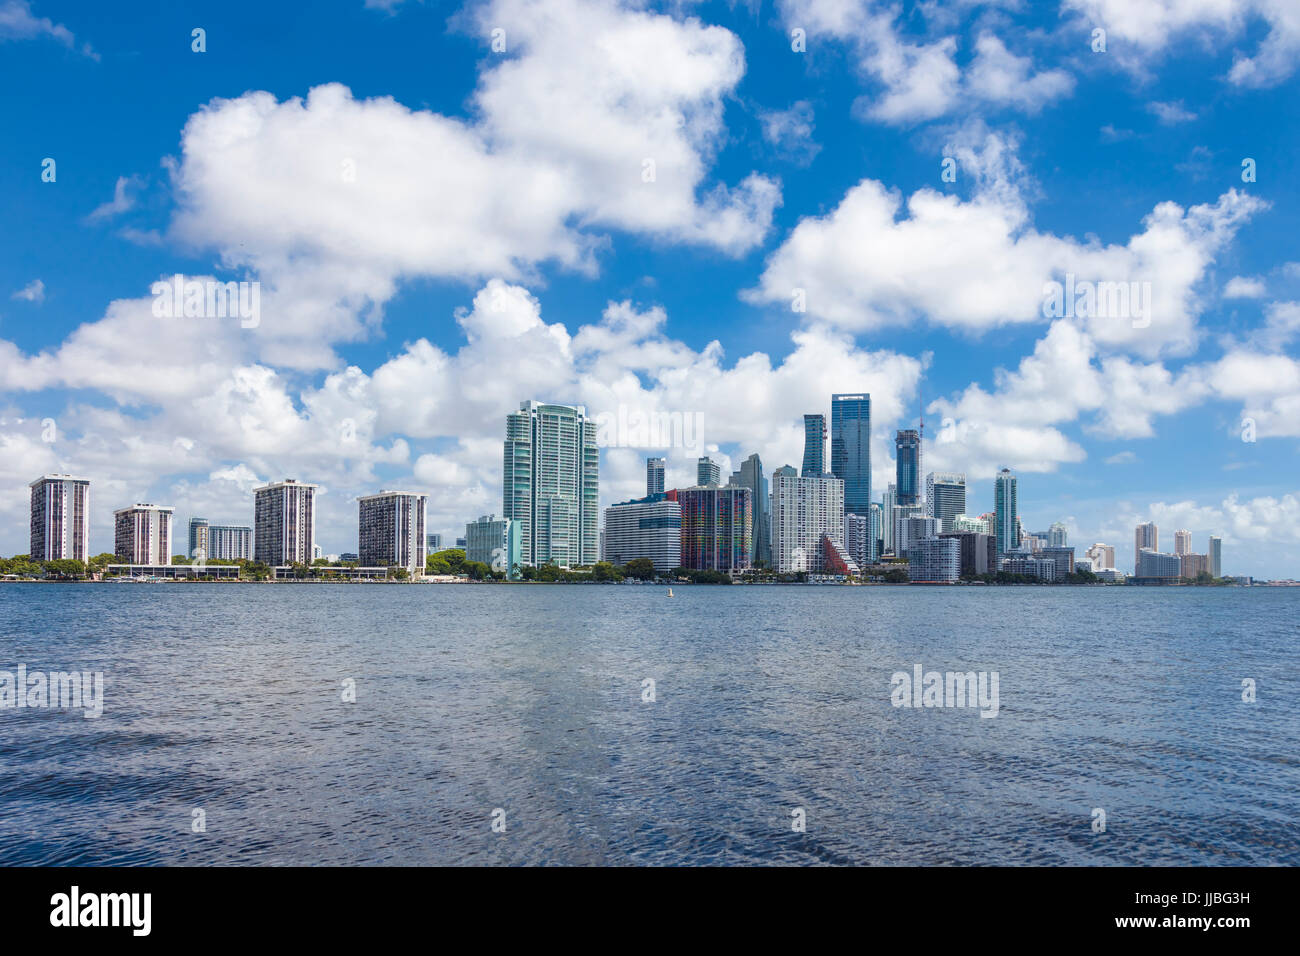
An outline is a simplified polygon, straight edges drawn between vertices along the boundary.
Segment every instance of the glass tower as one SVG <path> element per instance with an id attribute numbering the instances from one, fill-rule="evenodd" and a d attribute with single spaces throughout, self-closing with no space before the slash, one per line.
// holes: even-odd
<path id="1" fill-rule="evenodd" d="M 805 477 L 821 477 L 827 474 L 825 466 L 826 418 L 821 414 L 806 414 L 804 418 L 805 430 L 805 447 L 801 475 Z"/>
<path id="2" fill-rule="evenodd" d="M 871 472 L 870 439 L 871 422 L 870 395 L 865 393 L 855 394 L 833 394 L 831 402 L 831 473 L 844 482 L 845 508 L 846 513 L 868 516 L 871 503 Z"/>
<path id="3" fill-rule="evenodd" d="M 921 503 L 920 473 L 921 465 L 921 442 L 919 432 L 913 429 L 896 431 L 896 505 L 917 505 Z"/>
<path id="4" fill-rule="evenodd" d="M 1019 546 L 1019 524 L 1017 498 L 1017 480 L 1010 470 L 1004 468 L 998 474 L 995 480 L 995 503 L 997 551 L 999 555 L 1015 549 Z"/>

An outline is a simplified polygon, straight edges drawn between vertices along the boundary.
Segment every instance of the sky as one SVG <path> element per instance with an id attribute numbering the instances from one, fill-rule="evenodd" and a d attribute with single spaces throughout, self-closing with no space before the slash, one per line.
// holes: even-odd
<path id="1" fill-rule="evenodd" d="M 992 511 L 995 471 L 1014 470 L 1026 529 L 1064 522 L 1073 545 L 1114 544 L 1119 568 L 1131 567 L 1135 523 L 1156 520 L 1163 551 L 1185 527 L 1197 552 L 1221 535 L 1224 573 L 1300 578 L 1300 243 L 1296 243 L 1300 8 L 1293 0 L 1095 0 L 886 3 L 864 0 L 692 3 L 363 0 L 295 4 L 0 1 L 0 554 L 28 551 L 29 481 L 53 471 L 92 479 L 91 553 L 111 549 L 113 510 L 140 501 L 175 507 L 178 544 L 190 516 L 251 525 L 253 487 L 289 477 L 321 484 L 316 536 L 327 554 L 356 550 L 356 496 L 394 487 L 429 494 L 429 527 L 453 538 L 476 516 L 499 512 L 504 417 L 526 399 L 583 404 L 602 425 L 601 503 L 643 495 L 645 456 L 667 456 L 669 486 L 692 484 L 699 453 L 721 461 L 724 475 L 755 451 L 770 470 L 802 461 L 803 414 L 828 413 L 832 392 L 871 393 L 874 497 L 893 479 L 893 432 L 925 422 L 923 469 L 966 472 L 969 513 Z M 162 288 L 178 274 L 187 282 L 244 282 L 257 316 L 168 314 Z M 691 426 L 664 439 L 634 426 L 655 417 Z"/>

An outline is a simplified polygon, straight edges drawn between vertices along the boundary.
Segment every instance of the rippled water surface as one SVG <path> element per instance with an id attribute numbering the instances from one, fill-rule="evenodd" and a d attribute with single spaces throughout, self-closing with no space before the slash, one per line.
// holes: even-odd
<path id="1" fill-rule="evenodd" d="M 106 705 L 99 720 L 66 710 L 0 709 L 0 863 L 93 864 L 628 864 L 1300 864 L 1299 589 L 679 587 L 671 600 L 662 587 L 410 585 L 0 585 L 0 670 L 103 670 Z M 1001 711 L 991 720 L 971 710 L 891 707 L 890 675 L 918 663 L 932 670 L 998 671 Z M 1257 703 L 1242 702 L 1242 678 L 1257 681 Z M 1106 832 L 1092 832 L 1093 808 L 1106 810 Z M 805 810 L 807 832 L 792 831 L 792 809 Z M 192 833 L 193 809 L 202 808 L 207 832 Z M 505 810 L 505 833 L 490 829 L 494 809 Z M 347 678 L 356 680 L 356 703 L 341 700 Z M 655 702 L 642 702 L 644 679 L 655 680 Z"/>

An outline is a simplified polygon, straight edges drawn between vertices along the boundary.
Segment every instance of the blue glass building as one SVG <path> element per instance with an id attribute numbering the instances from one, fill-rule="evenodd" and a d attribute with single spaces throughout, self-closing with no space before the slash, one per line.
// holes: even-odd
<path id="1" fill-rule="evenodd" d="M 844 481 L 844 505 L 846 513 L 869 516 L 871 501 L 871 463 L 870 446 L 871 424 L 870 395 L 865 393 L 852 394 L 833 394 L 831 408 L 831 473 Z"/>

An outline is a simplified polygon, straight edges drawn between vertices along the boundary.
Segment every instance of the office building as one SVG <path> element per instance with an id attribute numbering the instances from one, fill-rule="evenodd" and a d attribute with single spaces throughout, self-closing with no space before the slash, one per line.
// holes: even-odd
<path id="1" fill-rule="evenodd" d="M 666 496 L 680 505 L 680 567 L 696 570 L 737 571 L 749 568 L 753 529 L 753 502 L 750 488 L 738 486 L 719 487 L 717 484 L 669 491 Z"/>
<path id="2" fill-rule="evenodd" d="M 422 574 L 425 568 L 427 553 L 426 522 L 427 496 L 403 491 L 388 490 L 358 498 L 358 551 L 360 563 L 367 567 L 403 568 L 413 575 Z"/>
<path id="3" fill-rule="evenodd" d="M 905 557 L 910 541 L 908 534 L 908 522 L 915 518 L 926 518 L 923 502 L 912 505 L 897 504 L 893 509 L 894 521 L 892 537 L 894 554 L 899 557 Z M 919 529 L 929 532 L 929 526 L 921 525 Z"/>
<path id="4" fill-rule="evenodd" d="M 1085 553 L 1092 566 L 1094 573 L 1103 570 L 1115 570 L 1115 547 L 1101 543 L 1094 543 Z"/>
<path id="5" fill-rule="evenodd" d="M 1208 573 L 1209 567 L 1208 556 L 1205 554 L 1193 553 L 1189 551 L 1180 555 L 1180 577 L 1194 580 L 1202 574 Z"/>
<path id="6" fill-rule="evenodd" d="M 1020 528 L 1017 495 L 1017 479 L 1009 469 L 1002 468 L 995 479 L 995 534 L 999 556 L 1019 548 Z"/>
<path id="7" fill-rule="evenodd" d="M 803 463 L 801 474 L 805 477 L 821 477 L 828 474 L 826 467 L 825 450 L 827 433 L 826 416 L 821 414 L 804 414 L 805 444 Z"/>
<path id="8" fill-rule="evenodd" d="M 912 429 L 896 431 L 896 498 L 898 505 L 916 505 L 922 503 L 921 492 L 921 440 L 919 431 Z"/>
<path id="9" fill-rule="evenodd" d="M 70 559 L 86 562 L 88 553 L 89 521 L 89 480 L 68 475 L 54 474 L 41 477 L 30 483 L 30 558 L 36 562 Z"/>
<path id="10" fill-rule="evenodd" d="M 596 440 L 597 426 L 583 407 L 523 401 L 518 412 L 508 415 L 503 467 L 503 516 L 519 522 L 522 564 L 537 566 L 553 563 L 561 567 L 592 565 L 599 558 L 599 451 Z"/>
<path id="11" fill-rule="evenodd" d="M 426 550 L 427 554 L 434 554 L 443 549 L 442 538 L 442 533 L 426 533 Z"/>
<path id="12" fill-rule="evenodd" d="M 646 461 L 646 495 L 651 496 L 664 493 L 665 487 L 666 459 L 659 457 L 649 457 Z"/>
<path id="13" fill-rule="evenodd" d="M 493 571 L 504 573 L 511 579 L 518 578 L 521 565 L 521 529 L 519 524 L 511 519 L 498 517 L 494 515 L 486 515 L 466 524 L 465 546 L 466 560 L 488 565 Z"/>
<path id="14" fill-rule="evenodd" d="M 1182 564 L 1180 556 L 1172 554 L 1158 552 L 1148 548 L 1139 549 L 1134 577 L 1151 579 L 1158 578 L 1177 578 L 1181 576 Z"/>
<path id="15" fill-rule="evenodd" d="M 318 485 L 289 479 L 254 489 L 255 499 L 255 557 L 257 561 L 272 567 L 301 563 L 310 564 L 313 559 L 315 544 L 315 519 L 314 498 Z"/>
<path id="16" fill-rule="evenodd" d="M 880 504 L 872 502 L 870 506 L 869 514 L 870 518 L 871 548 L 871 555 L 870 560 L 874 562 L 879 561 L 883 552 L 883 510 Z"/>
<path id="17" fill-rule="evenodd" d="M 868 517 L 872 499 L 871 472 L 871 399 L 868 393 L 837 393 L 831 395 L 831 473 L 844 482 L 845 512 Z"/>
<path id="18" fill-rule="evenodd" d="M 914 584 L 948 584 L 957 582 L 961 573 L 961 551 L 959 541 L 950 537 L 932 537 L 910 539 L 907 549 L 909 581 Z M 924 517 L 910 520 L 930 522 L 937 524 L 937 519 Z"/>
<path id="19" fill-rule="evenodd" d="M 1065 525 L 1060 522 L 1054 522 L 1044 536 L 1045 538 L 1045 547 L 1052 548 L 1063 548 L 1068 546 L 1068 531 Z"/>
<path id="20" fill-rule="evenodd" d="M 905 556 L 916 542 L 939 536 L 940 530 L 940 521 L 925 515 L 922 510 L 914 514 L 904 514 L 908 508 L 900 509 L 899 519 L 896 524 L 895 537 L 896 544 L 900 549 L 899 556 Z"/>
<path id="21" fill-rule="evenodd" d="M 787 465 L 774 471 L 771 479 L 772 497 L 772 558 L 775 569 L 782 574 L 803 571 L 821 572 L 826 570 L 826 551 L 821 539 L 826 536 L 841 546 L 844 527 L 843 481 L 830 475 L 799 477 L 792 466 Z"/>
<path id="22" fill-rule="evenodd" d="M 680 501 L 667 499 L 666 494 L 656 494 L 610 506 L 605 509 L 605 560 L 620 567 L 636 559 L 650 559 L 656 572 L 666 572 L 681 566 L 682 523 Z"/>
<path id="23" fill-rule="evenodd" d="M 998 561 L 995 536 L 984 532 L 954 531 L 941 533 L 940 537 L 947 538 L 957 541 L 959 548 L 959 574 L 963 577 L 968 577 L 996 573 L 998 566 Z"/>
<path id="24" fill-rule="evenodd" d="M 114 514 L 114 555 L 126 563 L 136 565 L 170 565 L 172 560 L 171 543 L 173 508 L 156 506 L 138 502 L 135 506 L 116 510 Z"/>
<path id="25" fill-rule="evenodd" d="M 953 519 L 952 532 L 969 532 L 983 534 L 992 536 L 993 528 L 987 516 L 972 516 L 963 514 L 957 516 Z"/>
<path id="26" fill-rule="evenodd" d="M 896 485 L 888 482 L 886 491 L 882 498 L 882 531 L 883 553 L 894 554 L 893 535 L 894 511 L 897 505 Z"/>
<path id="27" fill-rule="evenodd" d="M 942 532 L 956 531 L 954 519 L 965 514 L 966 504 L 966 481 L 964 473 L 940 472 L 931 472 L 926 477 L 925 507 L 927 515 L 939 520 Z"/>
<path id="28" fill-rule="evenodd" d="M 1141 552 L 1145 549 L 1154 552 L 1158 552 L 1158 528 L 1154 522 L 1145 522 L 1137 525 L 1135 531 L 1135 576 L 1142 576 L 1139 566 Z"/>
<path id="29" fill-rule="evenodd" d="M 1181 556 L 1192 552 L 1192 535 L 1190 531 L 1185 529 L 1179 529 L 1174 531 L 1174 543 L 1175 541 L 1174 553 Z"/>
<path id="30" fill-rule="evenodd" d="M 1063 580 L 1075 571 L 1075 549 L 1071 547 L 1053 547 L 1049 546 L 1041 549 L 1036 556 L 1041 558 L 1053 560 L 1056 564 L 1055 580 Z"/>
<path id="31" fill-rule="evenodd" d="M 751 565 L 770 566 L 771 561 L 770 538 L 770 500 L 768 482 L 765 476 L 760 457 L 756 453 L 750 455 L 742 462 L 739 470 L 731 474 L 729 484 L 749 488 L 752 496 L 753 516 L 753 527 L 751 557 Z"/>
<path id="32" fill-rule="evenodd" d="M 720 465 L 705 455 L 697 460 L 697 485 L 705 487 L 721 485 L 721 470 Z"/>
<path id="33" fill-rule="evenodd" d="M 1221 557 L 1222 543 L 1221 538 L 1217 536 L 1210 536 L 1208 540 L 1207 558 L 1208 564 L 1207 569 L 1211 576 L 1217 579 L 1222 577 Z"/>
<path id="34" fill-rule="evenodd" d="M 1056 561 L 1050 558 L 1018 556 L 1002 558 L 999 565 L 999 570 L 1007 573 L 1027 576 L 1045 582 L 1052 582 L 1058 579 L 1057 574 L 1058 566 Z"/>

